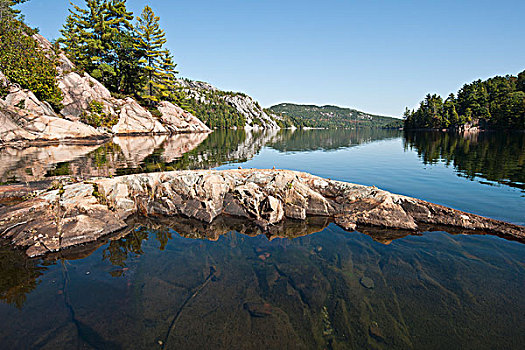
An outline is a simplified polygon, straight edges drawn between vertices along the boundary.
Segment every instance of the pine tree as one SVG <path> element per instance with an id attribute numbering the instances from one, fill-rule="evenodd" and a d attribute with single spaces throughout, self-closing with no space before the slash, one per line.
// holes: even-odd
<path id="1" fill-rule="evenodd" d="M 156 16 L 150 7 L 146 6 L 138 20 L 136 28 L 137 36 L 137 41 L 136 48 L 141 54 L 142 58 L 140 62 L 145 72 L 146 79 L 142 91 L 138 93 L 147 103 L 151 105 L 159 101 L 159 96 L 165 95 L 168 88 L 163 84 L 166 79 L 165 73 L 162 68 L 162 58 L 168 54 L 164 47 L 166 42 L 165 35 L 159 24 L 160 18 Z"/>
<path id="2" fill-rule="evenodd" d="M 102 81 L 112 91 L 122 91 L 124 86 L 132 85 L 127 81 L 128 76 L 121 71 L 123 67 L 127 68 L 134 65 L 129 60 L 138 60 L 133 53 L 134 48 L 133 41 L 132 13 L 126 10 L 126 0 L 85 0 L 85 9 L 74 4 L 61 31 L 63 37 L 58 40 L 65 52 L 80 70 L 84 70 L 94 77 Z M 131 69 L 125 69 L 127 73 L 132 73 Z M 128 78 L 136 78 L 132 76 Z"/>
<path id="3" fill-rule="evenodd" d="M 176 65 L 171 54 L 167 49 L 160 58 L 160 69 L 158 73 L 159 77 L 159 81 L 163 88 L 159 92 L 159 97 L 165 100 L 173 100 L 173 93 L 177 87 L 176 78 L 177 71 L 176 70 Z"/>

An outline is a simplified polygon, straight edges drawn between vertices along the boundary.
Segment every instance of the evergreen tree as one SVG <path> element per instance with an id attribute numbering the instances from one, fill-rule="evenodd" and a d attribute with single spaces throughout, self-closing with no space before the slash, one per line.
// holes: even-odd
<path id="1" fill-rule="evenodd" d="M 160 27 L 159 22 L 160 20 L 149 6 L 146 6 L 138 20 L 136 28 L 137 38 L 136 48 L 140 53 L 142 57 L 140 61 L 146 77 L 142 91 L 138 93 L 147 103 L 151 105 L 159 101 L 159 98 L 167 94 L 168 88 L 164 83 L 166 82 L 166 74 L 162 67 L 163 59 L 168 54 L 164 47 L 166 41 L 164 32 Z"/>
<path id="2" fill-rule="evenodd" d="M 161 82 L 164 87 L 163 91 L 161 91 L 161 95 L 163 99 L 168 99 L 173 100 L 173 96 L 175 91 L 178 87 L 176 80 L 176 74 L 179 74 L 176 70 L 176 65 L 170 52 L 166 50 L 162 55 L 160 59 L 161 61 L 160 66 L 160 70 Z"/>
<path id="3" fill-rule="evenodd" d="M 85 8 L 72 4 L 72 8 L 61 31 L 62 35 L 59 41 L 65 52 L 80 70 L 84 70 L 94 77 L 98 79 L 111 90 L 115 92 L 123 92 L 137 80 L 130 67 L 134 67 L 133 61 L 138 59 L 133 53 L 134 48 L 133 41 L 132 13 L 126 10 L 126 0 L 85 0 Z"/>
<path id="4" fill-rule="evenodd" d="M 162 55 L 161 62 L 161 68 L 162 84 L 164 85 L 165 89 L 162 94 L 162 99 L 176 103 L 178 106 L 191 113 L 193 113 L 192 108 L 181 85 L 177 82 L 176 75 L 177 74 L 176 67 L 177 66 L 174 62 L 173 57 L 169 51 L 167 51 Z"/>
<path id="5" fill-rule="evenodd" d="M 467 123 L 477 122 L 481 127 L 504 128 L 525 129 L 525 70 L 516 76 L 497 76 L 484 81 L 478 80 L 463 86 L 458 93 L 457 98 L 452 93 L 443 104 L 437 95 L 427 95 L 415 112 L 407 111 L 405 115 L 405 128 L 438 128 L 459 127 Z"/>
<path id="6" fill-rule="evenodd" d="M 12 20 L 17 19 L 21 19 L 20 16 L 20 10 L 14 9 L 13 6 L 30 1 L 28 0 L 0 0 L 0 22 Z"/>
<path id="7" fill-rule="evenodd" d="M 518 74 L 516 85 L 516 89 L 519 91 L 525 92 L 525 70 Z"/>
<path id="8" fill-rule="evenodd" d="M 455 95 L 451 93 L 445 101 L 443 107 L 443 118 L 444 116 L 443 122 L 441 126 L 445 128 L 451 127 L 455 127 L 460 125 L 460 119 L 459 115 L 456 110 L 456 100 Z"/>

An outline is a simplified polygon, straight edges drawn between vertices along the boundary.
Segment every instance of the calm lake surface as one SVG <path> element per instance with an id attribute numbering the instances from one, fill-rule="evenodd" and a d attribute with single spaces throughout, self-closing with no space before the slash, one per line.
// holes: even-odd
<path id="1" fill-rule="evenodd" d="M 416 236 L 393 230 L 371 230 L 350 233 L 323 219 L 313 218 L 307 223 L 292 223 L 270 238 L 248 230 L 232 231 L 233 222 L 196 229 L 198 224 L 181 218 L 157 220 L 136 218 L 130 234 L 45 259 L 28 260 L 23 253 L 0 245 L 0 348 L 9 349 L 343 349 L 522 349 L 525 342 L 525 244 L 492 236 L 455 235 L 444 232 L 426 232 Z M 179 135 L 172 137 L 117 138 L 102 146 L 63 146 L 0 149 L 0 183 L 10 183 L 49 180 L 57 176 L 114 176 L 140 172 L 208 168 L 279 168 L 305 171 L 328 178 L 369 185 L 500 220 L 525 225 L 525 133 L 485 133 L 465 136 L 428 132 L 406 133 L 390 130 L 360 129 L 356 130 L 291 130 L 251 133 L 240 131 L 217 131 L 209 135 Z"/>

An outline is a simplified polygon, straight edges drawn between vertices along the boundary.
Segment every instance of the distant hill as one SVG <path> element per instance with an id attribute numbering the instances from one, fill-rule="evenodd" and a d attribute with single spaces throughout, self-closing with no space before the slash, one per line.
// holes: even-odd
<path id="1" fill-rule="evenodd" d="M 269 108 L 270 112 L 289 118 L 294 126 L 303 127 L 336 128 L 348 128 L 356 125 L 362 127 L 397 128 L 402 127 L 404 121 L 395 118 L 370 114 L 353 109 L 327 105 L 326 106 L 306 105 L 301 105 L 289 103 L 282 103 Z"/>

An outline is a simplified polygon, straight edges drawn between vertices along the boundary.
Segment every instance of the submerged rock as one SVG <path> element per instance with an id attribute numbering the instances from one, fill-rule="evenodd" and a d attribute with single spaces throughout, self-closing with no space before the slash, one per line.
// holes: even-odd
<path id="1" fill-rule="evenodd" d="M 372 289 L 375 287 L 375 283 L 374 282 L 371 278 L 364 276 L 360 279 L 360 281 L 361 285 L 368 289 Z"/>
<path id="2" fill-rule="evenodd" d="M 370 325 L 369 328 L 369 332 L 370 336 L 378 341 L 384 341 L 384 337 L 382 332 L 377 322 L 373 321 Z"/>
<path id="3" fill-rule="evenodd" d="M 243 305 L 243 306 L 245 310 L 247 310 L 252 317 L 258 318 L 270 316 L 272 315 L 272 308 L 270 304 L 269 303 L 255 302 L 248 302 Z"/>
<path id="4" fill-rule="evenodd" d="M 126 219 L 133 215 L 160 217 L 181 216 L 209 224 L 221 216 L 230 216 L 250 221 L 264 233 L 269 233 L 285 219 L 294 220 L 315 216 L 331 218 L 344 229 L 352 230 L 361 225 L 415 231 L 433 225 L 440 225 L 483 233 L 494 233 L 510 238 L 525 239 L 525 228 L 463 212 L 404 196 L 389 193 L 376 188 L 325 179 L 304 173 L 284 170 L 218 170 L 179 171 L 130 175 L 113 178 L 94 179 L 86 182 L 67 184 L 45 191 L 17 205 L 0 209 L 0 236 L 9 240 L 16 246 L 28 248 L 28 255 L 35 256 L 92 241 L 127 227 Z M 292 204 L 295 210 L 286 210 Z M 304 214 L 297 215 L 298 210 Z"/>

